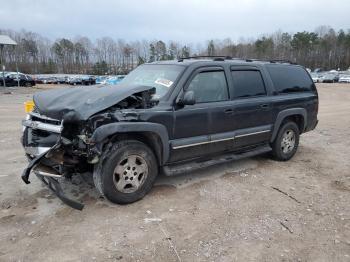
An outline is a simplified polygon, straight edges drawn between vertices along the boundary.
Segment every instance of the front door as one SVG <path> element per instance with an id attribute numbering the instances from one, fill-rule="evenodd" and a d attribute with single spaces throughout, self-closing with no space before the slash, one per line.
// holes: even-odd
<path id="1" fill-rule="evenodd" d="M 171 156 L 170 158 L 172 162 L 184 160 L 188 160 L 192 158 L 201 157 L 212 154 L 213 150 L 210 139 L 211 131 L 211 126 L 213 123 L 211 112 L 217 105 L 217 103 L 224 103 L 229 101 L 229 99 L 227 83 L 224 71 L 221 67 L 207 67 L 196 70 L 185 87 L 185 90 L 190 90 L 194 92 L 196 103 L 193 105 L 187 105 L 181 108 L 175 110 L 174 115 L 175 122 L 174 127 L 174 140 L 171 141 Z"/>

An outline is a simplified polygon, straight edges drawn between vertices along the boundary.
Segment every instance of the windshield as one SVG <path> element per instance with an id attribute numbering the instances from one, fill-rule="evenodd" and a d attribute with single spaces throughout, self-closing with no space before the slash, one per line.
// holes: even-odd
<path id="1" fill-rule="evenodd" d="M 122 83 L 125 84 L 138 85 L 154 87 L 156 88 L 155 98 L 159 98 L 165 95 L 171 87 L 180 74 L 184 69 L 184 67 L 175 65 L 153 65 L 147 64 L 149 65 L 141 65 L 131 72 L 123 79 Z"/>

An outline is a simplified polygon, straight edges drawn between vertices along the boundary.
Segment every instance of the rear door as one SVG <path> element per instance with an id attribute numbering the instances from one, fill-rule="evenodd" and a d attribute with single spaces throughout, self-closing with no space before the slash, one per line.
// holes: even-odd
<path id="1" fill-rule="evenodd" d="M 273 121 L 273 115 L 271 99 L 267 91 L 266 84 L 263 77 L 263 74 L 258 67 L 252 66 L 231 66 L 231 74 L 232 84 L 230 87 L 230 92 L 232 104 L 232 122 L 235 123 L 234 129 L 235 133 L 234 145 L 232 146 L 236 149 L 247 146 L 266 142 L 270 139 Z"/>

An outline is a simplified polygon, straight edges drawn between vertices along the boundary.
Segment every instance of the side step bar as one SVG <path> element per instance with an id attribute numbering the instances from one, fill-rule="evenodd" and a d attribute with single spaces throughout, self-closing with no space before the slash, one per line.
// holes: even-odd
<path id="1" fill-rule="evenodd" d="M 210 166 L 223 163 L 250 157 L 270 152 L 273 149 L 268 145 L 263 145 L 265 146 L 260 146 L 256 148 L 249 151 L 245 151 L 240 153 L 231 153 L 219 156 L 215 158 L 212 158 L 206 161 L 202 162 L 198 162 L 194 161 L 185 163 L 166 166 L 163 167 L 163 173 L 167 176 L 173 176 L 177 175 L 184 174 L 197 170 L 206 168 Z"/>

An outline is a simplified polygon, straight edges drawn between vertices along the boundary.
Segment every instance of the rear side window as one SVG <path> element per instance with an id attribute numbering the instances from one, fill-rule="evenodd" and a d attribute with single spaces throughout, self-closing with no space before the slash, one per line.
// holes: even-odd
<path id="1" fill-rule="evenodd" d="M 253 70 L 240 70 L 238 71 L 232 71 L 233 85 L 233 97 L 236 98 L 252 97 L 257 96 L 266 95 L 266 92 L 264 83 L 261 75 L 259 71 Z"/>
<path id="2" fill-rule="evenodd" d="M 305 69 L 301 67 L 297 66 L 290 66 L 270 65 L 266 65 L 267 69 L 269 72 L 275 88 L 278 93 L 302 92 L 303 91 L 314 91 L 314 84 Z"/>

